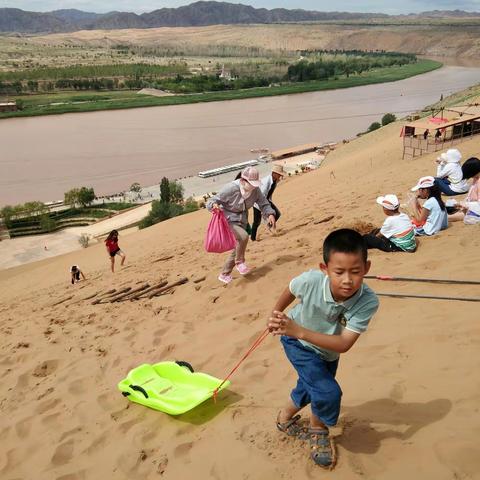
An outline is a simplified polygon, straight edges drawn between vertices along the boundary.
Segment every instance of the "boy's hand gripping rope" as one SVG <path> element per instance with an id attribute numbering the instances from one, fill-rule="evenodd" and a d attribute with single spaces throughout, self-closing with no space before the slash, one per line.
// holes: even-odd
<path id="1" fill-rule="evenodd" d="M 270 333 L 268 326 L 263 333 L 258 337 L 249 349 L 231 371 L 224 379 L 217 388 L 213 391 L 213 395 L 214 403 L 216 403 L 216 398 L 219 390 L 238 368 L 241 364 L 263 341 Z"/>

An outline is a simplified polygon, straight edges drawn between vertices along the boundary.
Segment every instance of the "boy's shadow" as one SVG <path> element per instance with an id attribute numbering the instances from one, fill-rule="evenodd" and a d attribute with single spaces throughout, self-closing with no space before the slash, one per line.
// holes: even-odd
<path id="1" fill-rule="evenodd" d="M 353 453 L 363 453 L 370 454 L 375 452 L 379 449 L 382 439 L 396 438 L 403 441 L 409 439 L 422 428 L 445 417 L 451 409 L 452 403 L 446 399 L 438 399 L 425 403 L 400 403 L 388 398 L 371 401 L 357 406 L 343 408 L 347 415 L 343 419 L 344 433 L 337 438 L 337 443 Z M 383 424 L 380 428 L 375 424 Z"/>

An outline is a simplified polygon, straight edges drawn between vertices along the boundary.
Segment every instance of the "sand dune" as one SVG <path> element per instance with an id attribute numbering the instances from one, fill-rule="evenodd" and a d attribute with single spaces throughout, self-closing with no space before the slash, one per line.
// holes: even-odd
<path id="1" fill-rule="evenodd" d="M 479 478 L 480 462 L 478 451 L 480 393 L 478 386 L 480 332 L 476 304 L 458 302 L 384 299 L 370 329 L 340 361 L 339 378 L 344 392 L 342 417 L 336 430 L 339 460 L 335 473 L 326 475 L 311 463 L 305 446 L 276 432 L 274 419 L 296 378 L 276 339 L 268 338 L 233 377 L 231 387 L 220 395 L 217 405 L 209 401 L 186 415 L 172 417 L 128 402 L 115 387 L 131 368 L 145 362 L 175 359 L 187 360 L 197 369 L 222 378 L 263 329 L 270 308 L 291 277 L 318 264 L 323 238 L 331 229 L 360 221 L 379 225 L 384 216 L 375 203 L 376 195 L 391 192 L 403 196 L 419 176 L 434 172 L 433 155 L 401 161 L 400 125 L 393 124 L 348 144 L 329 156 L 320 170 L 287 180 L 276 192 L 276 202 L 283 213 L 278 237 L 262 234 L 261 242 L 249 246 L 248 261 L 257 268 L 248 278 L 237 278 L 226 288 L 215 279 L 224 257 L 205 254 L 202 244 L 209 213 L 201 210 L 119 239 L 128 256 L 127 267 L 112 276 L 102 245 L 32 264 L 0 272 L 1 392 L 0 402 L 2 441 L 0 452 L 0 477 L 5 480 L 24 479 L 206 479 L 335 478 L 339 479 L 414 478 L 443 480 Z M 439 236 L 422 240 L 416 254 L 371 253 L 372 273 L 479 280 L 477 262 L 480 240 L 477 227 L 455 224 Z M 173 294 L 132 302 L 93 305 L 85 298 L 99 291 L 183 277 L 207 279 L 177 287 Z M 376 290 L 480 297 L 480 287 L 368 282 Z M 72 287 L 68 282 L 68 268 L 73 262 L 81 265 L 89 279 Z M 480 141 L 476 139 L 460 145 L 465 157 L 479 152 Z M 333 214 L 335 219 L 318 225 L 313 222 Z"/>

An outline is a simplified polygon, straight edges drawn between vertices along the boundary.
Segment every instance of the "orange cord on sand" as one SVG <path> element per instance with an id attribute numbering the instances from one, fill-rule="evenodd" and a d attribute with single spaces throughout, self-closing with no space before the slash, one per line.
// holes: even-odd
<path id="1" fill-rule="evenodd" d="M 238 368 L 245 359 L 257 348 L 270 333 L 268 326 L 263 333 L 257 339 L 250 348 L 227 376 L 221 383 L 213 392 L 214 403 L 216 403 L 217 394 L 220 389 L 224 384 L 232 375 Z"/>

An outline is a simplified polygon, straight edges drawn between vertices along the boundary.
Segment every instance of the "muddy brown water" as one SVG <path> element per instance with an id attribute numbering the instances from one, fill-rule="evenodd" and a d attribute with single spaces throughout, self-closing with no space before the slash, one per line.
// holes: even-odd
<path id="1" fill-rule="evenodd" d="M 148 186 L 158 183 L 163 176 L 174 178 L 195 175 L 198 171 L 252 158 L 250 149 L 264 147 L 273 150 L 311 142 L 331 142 L 354 137 L 387 112 L 404 115 L 439 100 L 441 93 L 445 96 L 480 82 L 480 68 L 447 66 L 439 70 L 397 82 L 344 89 L 273 97 L 197 104 L 13 119 L 0 120 L 0 206 L 34 200 L 50 201 L 62 198 L 65 191 L 77 186 L 93 186 L 98 196 L 127 189 L 134 181 Z"/>

